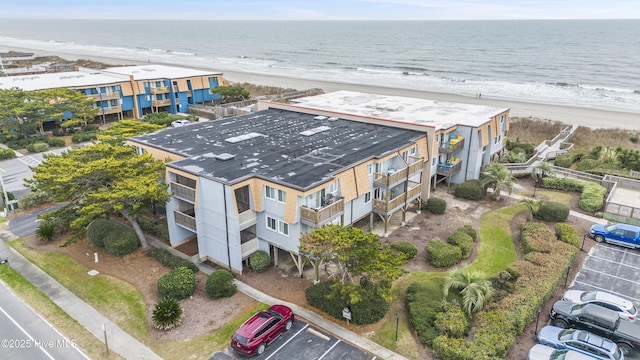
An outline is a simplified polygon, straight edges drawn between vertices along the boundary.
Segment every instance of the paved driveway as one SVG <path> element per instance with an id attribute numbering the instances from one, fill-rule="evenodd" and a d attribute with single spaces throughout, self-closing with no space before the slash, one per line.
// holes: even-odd
<path id="1" fill-rule="evenodd" d="M 317 360 L 372 360 L 377 358 L 375 356 L 357 348 L 331 335 L 300 320 L 296 320 L 291 330 L 282 334 L 277 340 L 270 344 L 262 355 L 251 358 L 257 360 L 290 360 L 294 359 Z M 209 359 L 214 360 L 242 359 L 245 360 L 248 358 L 241 355 L 229 347 L 224 353 L 216 353 Z"/>
<path id="2" fill-rule="evenodd" d="M 589 255 L 575 279 L 571 285 L 571 289 L 582 290 L 601 290 L 616 294 L 622 297 L 633 301 L 636 305 L 640 304 L 640 286 L 637 285 L 640 278 L 640 251 L 608 244 L 601 243 L 592 248 Z M 624 359 L 632 360 L 640 360 L 640 354 L 637 353 Z"/>

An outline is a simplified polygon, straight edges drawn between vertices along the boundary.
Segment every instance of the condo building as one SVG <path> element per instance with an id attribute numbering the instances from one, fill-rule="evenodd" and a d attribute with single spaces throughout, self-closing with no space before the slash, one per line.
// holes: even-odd
<path id="1" fill-rule="evenodd" d="M 301 234 L 330 223 L 345 225 L 372 222 L 377 216 L 384 223 L 386 236 L 390 217 L 397 213 L 403 222 L 405 213 L 411 209 L 419 211 L 421 201 L 427 199 L 432 188 L 442 181 L 455 183 L 479 177 L 481 167 L 502 150 L 504 135 L 508 128 L 508 109 L 343 91 L 327 94 L 298 99 L 289 104 L 261 101 L 257 112 L 236 117 L 198 123 L 130 138 L 127 143 L 160 159 L 170 159 L 166 167 L 166 180 L 173 195 L 167 206 L 167 218 L 171 245 L 176 247 L 191 241 L 197 243 L 199 261 L 210 261 L 238 273 L 243 271 L 244 260 L 259 249 L 269 253 L 277 266 L 279 254 L 283 252 L 291 256 L 301 276 L 304 261 L 298 249 Z"/>

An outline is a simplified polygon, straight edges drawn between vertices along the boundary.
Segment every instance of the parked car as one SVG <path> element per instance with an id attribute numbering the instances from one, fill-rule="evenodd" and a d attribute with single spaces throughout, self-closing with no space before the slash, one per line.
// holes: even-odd
<path id="1" fill-rule="evenodd" d="M 556 349 L 552 347 L 540 344 L 535 344 L 529 351 L 528 355 L 527 360 L 593 360 L 593 357 L 584 354 L 574 350 L 568 349 Z"/>
<path id="2" fill-rule="evenodd" d="M 175 120 L 177 121 L 173 121 L 171 124 L 172 127 L 179 127 L 191 124 L 189 120 Z"/>
<path id="3" fill-rule="evenodd" d="M 565 292 L 562 300 L 569 301 L 575 303 L 590 303 L 598 305 L 618 312 L 620 317 L 627 320 L 634 321 L 636 318 L 638 312 L 636 306 L 630 301 L 619 296 L 602 291 L 591 291 L 569 290 Z"/>
<path id="4" fill-rule="evenodd" d="M 589 235 L 597 242 L 605 242 L 632 248 L 640 248 L 640 227 L 630 225 L 617 223 L 619 224 L 611 224 L 605 225 L 599 224 L 595 224 L 590 228 Z"/>
<path id="5" fill-rule="evenodd" d="M 617 311 L 612 310 L 593 304 L 588 303 L 582 304 L 575 304 L 570 302 L 559 300 L 554 303 L 550 315 L 552 325 L 563 328 L 574 328 L 586 330 L 597 335 L 602 336 L 615 342 L 620 350 L 626 356 L 630 355 L 632 352 L 640 350 L 640 323 L 636 322 L 627 321 L 620 318 Z"/>
<path id="6" fill-rule="evenodd" d="M 584 330 L 574 329 L 565 329 L 554 326 L 545 326 L 537 333 L 537 339 L 539 344 L 550 346 L 557 349 L 570 349 L 598 359 L 615 360 L 623 360 L 624 356 L 622 352 L 614 342 Z"/>
<path id="7" fill-rule="evenodd" d="M 294 315 L 291 309 L 284 305 L 272 305 L 269 309 L 257 312 L 240 326 L 232 337 L 231 343 L 231 347 L 237 351 L 246 355 L 258 355 L 263 353 L 266 347 L 280 336 L 284 332 L 292 328 L 294 320 Z"/>

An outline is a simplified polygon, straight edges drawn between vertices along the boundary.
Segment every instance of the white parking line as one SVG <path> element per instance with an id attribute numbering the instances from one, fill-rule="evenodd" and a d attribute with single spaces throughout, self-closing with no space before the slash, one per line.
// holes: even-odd
<path id="1" fill-rule="evenodd" d="M 631 255 L 640 257 L 640 253 L 635 252 L 634 249 L 627 248 L 610 244 L 602 244 L 598 245 L 600 246 L 607 249 L 619 252 L 622 252 Z"/>
<path id="2" fill-rule="evenodd" d="M 577 280 L 573 283 L 578 283 L 583 285 L 589 288 L 592 288 L 596 290 L 605 291 L 612 294 L 625 298 L 634 302 L 640 302 L 640 299 L 638 299 L 622 294 L 613 291 L 607 288 L 604 288 L 596 286 L 583 282 Z"/>
<path id="3" fill-rule="evenodd" d="M 620 265 L 624 267 L 632 268 L 633 269 L 640 270 L 640 267 L 626 264 L 619 261 L 615 261 L 605 258 L 596 256 L 592 256 L 592 258 L 606 262 L 612 263 Z"/>
<path id="4" fill-rule="evenodd" d="M 584 267 L 581 269 L 597 273 L 602 274 L 606 276 L 625 281 L 630 282 L 634 284 L 636 284 L 636 280 L 629 279 L 614 275 L 609 274 L 605 272 L 587 268 Z"/>
<path id="5" fill-rule="evenodd" d="M 309 326 L 309 324 L 305 324 L 305 326 L 294 335 L 286 341 L 264 360 L 268 360 L 272 357 L 287 344 L 303 331 Z"/>
<path id="6" fill-rule="evenodd" d="M 327 354 L 331 352 L 334 347 L 338 345 L 341 341 L 342 340 L 337 340 L 335 344 L 330 347 L 318 360 L 322 360 Z"/>

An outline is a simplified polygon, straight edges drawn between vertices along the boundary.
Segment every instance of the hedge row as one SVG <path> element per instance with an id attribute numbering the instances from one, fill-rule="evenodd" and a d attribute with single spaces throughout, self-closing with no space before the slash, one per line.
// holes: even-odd
<path id="1" fill-rule="evenodd" d="M 192 262 L 188 260 L 173 254 L 169 251 L 165 249 L 159 248 L 152 248 L 146 251 L 146 255 L 157 260 L 159 262 L 164 266 L 174 269 L 180 267 L 185 267 L 192 271 L 193 273 L 197 273 L 199 270 L 197 266 Z"/>
<path id="2" fill-rule="evenodd" d="M 605 197 L 607 193 L 607 189 L 601 185 L 593 182 L 583 181 L 565 178 L 546 177 L 542 179 L 541 185 L 545 188 L 567 191 L 576 191 L 581 193 L 580 201 L 578 205 L 580 209 L 590 212 L 594 212 L 600 210 L 603 206 Z"/>
<path id="3" fill-rule="evenodd" d="M 425 247 L 427 254 L 427 258 L 431 265 L 438 267 L 448 267 L 454 265 L 470 256 L 473 249 L 474 242 L 477 237 L 476 231 L 470 225 L 466 225 L 459 228 L 451 235 L 447 238 L 447 242 L 438 239 L 434 239 L 428 242 Z"/>
<path id="4" fill-rule="evenodd" d="M 567 152 L 556 157 L 554 161 L 554 165 L 560 167 L 569 168 L 574 163 L 582 159 L 584 155 L 583 151 L 575 150 L 571 150 Z"/>
<path id="5" fill-rule="evenodd" d="M 543 221 L 554 222 L 563 222 L 567 220 L 570 210 L 568 206 L 564 204 L 556 202 L 551 202 L 543 201 L 534 213 L 534 217 L 538 219 Z"/>
<path id="6" fill-rule="evenodd" d="M 313 285 L 305 290 L 305 296 L 308 304 L 321 310 L 339 320 L 344 320 L 343 313 L 343 309 L 347 307 L 351 310 L 351 322 L 358 325 L 375 323 L 384 317 L 389 308 L 389 303 L 381 296 L 377 292 L 363 286 L 352 289 L 361 293 L 354 295 L 361 299 L 356 303 L 349 304 L 339 296 L 334 287 L 335 281 L 328 281 Z"/>
<path id="7" fill-rule="evenodd" d="M 535 319 L 537 312 L 551 296 L 555 288 L 564 277 L 568 265 L 572 263 L 578 249 L 574 246 L 556 240 L 555 234 L 545 225 L 541 224 L 536 226 L 524 227 L 521 236 L 523 244 L 527 244 L 529 251 L 526 255 L 524 260 L 515 261 L 507 271 L 517 276 L 516 284 L 513 288 L 514 292 L 488 305 L 485 310 L 478 314 L 471 330 L 474 335 L 473 342 L 464 337 L 455 337 L 447 335 L 440 335 L 433 340 L 432 347 L 440 360 L 502 359 L 513 344 L 517 335 L 523 332 L 526 327 Z M 540 252 L 536 250 L 553 248 L 552 252 Z"/>

